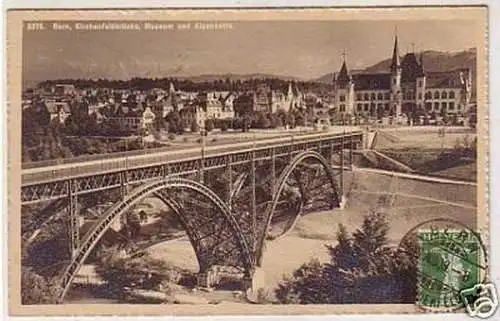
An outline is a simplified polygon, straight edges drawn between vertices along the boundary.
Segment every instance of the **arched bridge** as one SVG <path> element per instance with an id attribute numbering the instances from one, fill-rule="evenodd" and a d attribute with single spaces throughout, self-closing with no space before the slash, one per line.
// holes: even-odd
<path id="1" fill-rule="evenodd" d="M 352 150 L 362 146 L 363 134 L 359 130 L 339 133 L 325 132 L 208 147 L 173 151 L 152 150 L 139 154 L 116 154 L 83 160 L 77 158 L 59 163 L 55 162 L 38 167 L 23 168 L 21 198 L 23 207 L 36 206 L 43 203 L 54 204 L 63 208 L 68 224 L 69 262 L 61 272 L 62 300 L 70 287 L 76 273 L 106 232 L 118 219 L 147 197 L 156 197 L 170 208 L 187 234 L 196 254 L 200 269 L 200 275 L 205 275 L 213 266 L 229 266 L 240 270 L 246 278 L 251 279 L 255 267 L 260 266 L 266 240 L 274 239 L 291 230 L 303 211 L 338 207 L 342 199 L 343 183 L 343 171 L 346 162 L 352 162 Z M 91 227 L 81 236 L 80 224 L 81 218 L 80 211 L 89 203 L 106 202 L 111 204 L 91 223 Z M 48 206 L 52 211 L 56 206 Z"/>

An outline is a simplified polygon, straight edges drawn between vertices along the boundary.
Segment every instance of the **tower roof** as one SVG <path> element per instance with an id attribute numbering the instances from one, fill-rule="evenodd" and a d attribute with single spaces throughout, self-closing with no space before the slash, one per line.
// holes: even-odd
<path id="1" fill-rule="evenodd" d="M 395 37 L 393 52 L 391 66 L 391 71 L 394 71 L 401 66 L 400 61 L 399 51 L 398 46 L 398 38 L 396 34 Z"/>
<path id="2" fill-rule="evenodd" d="M 408 53 L 403 57 L 402 64 L 402 77 L 401 81 L 404 82 L 415 82 L 416 78 L 424 76 L 424 73 L 421 65 L 418 63 L 416 55 L 413 53 Z"/>
<path id="3" fill-rule="evenodd" d="M 343 85 L 349 83 L 350 79 L 347 69 L 346 63 L 345 60 L 344 60 L 340 71 L 336 80 L 339 85 Z"/>

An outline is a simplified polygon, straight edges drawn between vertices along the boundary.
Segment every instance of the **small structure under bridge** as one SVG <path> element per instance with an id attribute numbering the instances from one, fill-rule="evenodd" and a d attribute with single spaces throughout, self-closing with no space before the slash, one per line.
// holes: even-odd
<path id="1" fill-rule="evenodd" d="M 196 254 L 199 266 L 198 284 L 209 286 L 213 277 L 209 272 L 219 267 L 228 267 L 236 269 L 243 275 L 244 287 L 249 287 L 255 270 L 261 265 L 265 242 L 280 236 L 292 228 L 302 212 L 307 209 L 329 209 L 341 206 L 343 201 L 343 172 L 352 162 L 352 150 L 363 147 L 363 131 L 355 129 L 331 130 L 277 138 L 261 139 L 248 142 L 176 150 L 156 149 L 53 161 L 23 166 L 21 200 L 23 207 L 46 205 L 50 212 L 44 214 L 49 221 L 51 215 L 62 215 L 67 219 L 69 247 L 67 261 L 60 273 L 61 284 L 64 290 L 61 296 L 61 302 L 68 291 L 77 272 L 113 222 L 147 197 L 157 197 L 171 209 L 186 232 Z M 80 212 L 89 199 L 97 202 L 110 204 L 83 234 L 80 228 Z"/>

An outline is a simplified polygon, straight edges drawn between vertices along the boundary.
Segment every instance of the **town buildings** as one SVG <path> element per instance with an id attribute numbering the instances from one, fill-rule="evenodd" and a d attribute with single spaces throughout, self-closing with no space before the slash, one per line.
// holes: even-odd
<path id="1" fill-rule="evenodd" d="M 350 114 L 360 114 L 372 117 L 411 115 L 428 113 L 449 114 L 466 114 L 470 108 L 472 88 L 472 77 L 470 69 L 460 69 L 441 72 L 426 72 L 421 53 L 418 59 L 416 53 L 408 53 L 401 58 L 399 54 L 398 39 L 396 35 L 394 42 L 391 64 L 389 70 L 383 73 L 349 73 L 345 59 L 338 74 L 334 74 L 333 84 L 334 98 L 334 104 L 338 112 Z"/>
<path id="2" fill-rule="evenodd" d="M 287 112 L 295 108 L 301 108 L 305 106 L 304 97 L 305 97 L 298 89 L 296 85 L 292 87 L 292 83 L 289 83 L 286 93 L 280 90 L 273 90 L 267 85 L 260 86 L 253 92 L 253 111 L 257 112 L 274 113 L 280 110 Z"/>

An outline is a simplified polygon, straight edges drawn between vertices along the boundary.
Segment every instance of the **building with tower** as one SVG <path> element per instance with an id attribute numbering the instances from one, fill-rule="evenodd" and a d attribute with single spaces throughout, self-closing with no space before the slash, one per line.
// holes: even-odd
<path id="1" fill-rule="evenodd" d="M 268 113 L 276 113 L 279 109 L 288 112 L 296 108 L 301 108 L 305 107 L 304 99 L 305 95 L 299 91 L 297 85 L 290 82 L 286 91 L 275 89 L 274 90 L 268 85 L 261 85 L 253 94 L 253 111 Z"/>
<path id="2" fill-rule="evenodd" d="M 415 52 L 408 53 L 401 58 L 399 54 L 398 39 L 396 34 L 392 55 L 391 63 L 388 72 L 376 73 L 350 73 L 346 64 L 345 55 L 340 71 L 334 74 L 333 82 L 334 94 L 334 104 L 337 111 L 341 113 L 362 115 L 372 117 L 400 116 L 404 114 L 410 118 L 420 115 L 435 113 L 441 115 L 462 115 L 467 113 L 470 107 L 472 91 L 472 77 L 470 69 L 460 69 L 441 72 L 430 72 L 425 70 L 422 52 L 417 59 Z"/>

